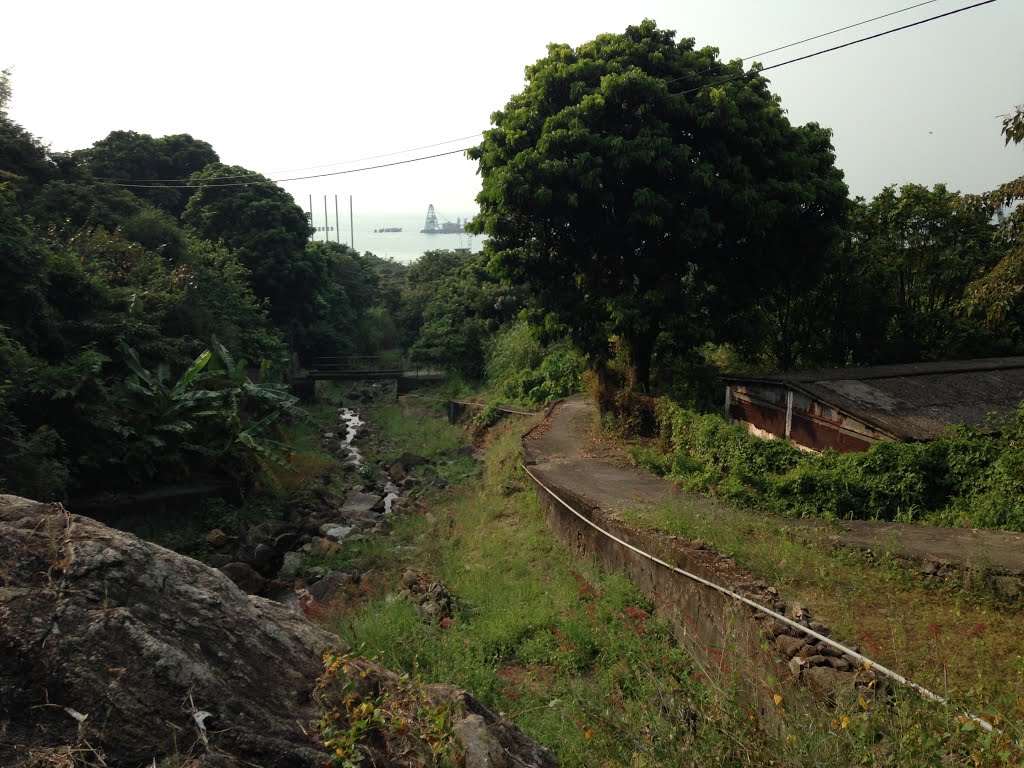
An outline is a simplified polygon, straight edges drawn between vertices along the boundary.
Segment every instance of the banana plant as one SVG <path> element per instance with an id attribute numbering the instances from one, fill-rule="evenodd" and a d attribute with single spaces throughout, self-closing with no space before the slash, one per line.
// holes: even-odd
<path id="1" fill-rule="evenodd" d="M 171 379 L 169 366 L 161 363 L 154 370 L 146 369 L 134 349 L 124 344 L 119 348 L 131 373 L 123 382 L 123 402 L 127 416 L 120 433 L 129 440 L 124 457 L 129 466 L 140 467 L 143 478 L 167 477 L 169 469 L 178 478 L 201 466 L 231 476 L 240 482 L 271 463 L 287 468 L 288 447 L 266 435 L 283 413 L 306 417 L 297 406 L 297 399 L 279 385 L 252 382 L 247 374 L 245 360 L 235 361 L 227 349 L 214 338 L 210 348 L 201 353 L 175 381 Z"/>

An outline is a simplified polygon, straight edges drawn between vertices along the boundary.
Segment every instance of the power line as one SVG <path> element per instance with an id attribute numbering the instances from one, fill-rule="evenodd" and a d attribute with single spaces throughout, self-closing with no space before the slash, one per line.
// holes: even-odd
<path id="1" fill-rule="evenodd" d="M 915 27 L 996 2 L 996 0 L 982 0 L 976 3 L 895 28 L 887 30 L 865 37 L 765 67 L 753 71 L 740 73 L 723 79 L 715 83 L 706 84 L 683 91 L 676 95 L 687 95 L 708 87 L 712 87 L 743 78 L 756 76 L 763 72 L 778 68 L 809 59 Z M 681 77 L 675 80 L 685 79 Z"/>
<path id="2" fill-rule="evenodd" d="M 705 84 L 680 92 L 674 95 L 687 95 L 708 87 L 713 87 L 744 78 L 759 76 L 763 72 L 796 63 L 922 25 L 996 2 L 996 0 L 982 0 L 971 5 L 962 7 L 918 21 L 861 38 L 755 70 L 736 74 L 713 83 Z M 109 181 L 105 182 L 114 186 L 133 188 L 173 188 L 190 189 L 204 187 L 233 187 L 267 183 L 276 184 L 355 173 L 406 164 L 469 151 L 472 147 L 459 149 L 425 156 L 360 168 L 274 180 L 229 183 L 223 184 L 205 184 L 203 179 L 196 179 L 192 183 L 178 184 L 165 184 L 153 183 L 160 180 L 145 180 L 149 183 L 121 183 Z M 928 1 L 845 27 L 775 49 L 780 50 L 831 34 L 933 2 Z M 694 76 L 691 74 L 664 81 L 668 84 Z M 234 177 L 211 177 L 211 180 L 238 178 Z M 186 181 L 176 179 L 170 181 Z"/>
<path id="3" fill-rule="evenodd" d="M 436 143 L 376 155 L 314 166 L 275 171 L 264 174 L 255 172 L 251 173 L 229 175 L 205 178 L 206 181 L 216 181 L 249 178 L 259 176 L 267 177 L 279 174 L 290 173 L 362 162 L 423 150 L 476 138 L 482 134 L 478 132 L 470 135 Z M 128 179 L 117 177 L 94 177 L 96 181 L 123 182 L 141 182 L 153 183 L 160 182 L 183 182 L 189 180 L 180 178 Z"/>
<path id="4" fill-rule="evenodd" d="M 858 22 L 794 42 L 744 57 L 742 60 L 749 60 L 780 51 L 851 29 L 876 21 L 927 5 L 939 1 L 937 0 L 925 0 L 925 1 Z"/>
<path id="5" fill-rule="evenodd" d="M 251 186 L 265 184 L 276 184 L 355 173 L 406 164 L 469 151 L 473 147 L 465 147 L 458 149 L 440 153 L 354 169 L 336 171 L 277 180 L 256 180 L 252 181 L 216 184 L 205 184 L 203 179 L 196 179 L 186 184 L 141 184 L 110 182 L 102 182 L 112 186 L 132 188 L 175 189 L 190 189 Z"/>

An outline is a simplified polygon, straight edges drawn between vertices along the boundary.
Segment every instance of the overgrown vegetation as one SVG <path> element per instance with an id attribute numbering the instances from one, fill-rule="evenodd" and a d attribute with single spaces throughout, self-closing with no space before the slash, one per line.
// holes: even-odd
<path id="1" fill-rule="evenodd" d="M 951 430 L 947 436 L 925 443 L 876 442 L 866 453 L 807 453 L 782 440 L 760 440 L 718 414 L 701 414 L 662 398 L 655 407 L 659 444 L 631 447 L 632 458 L 642 467 L 678 481 L 687 490 L 718 495 L 733 501 L 786 516 L 895 521 L 1024 531 L 1024 407 L 1018 409 L 995 436 L 962 427 Z"/>
<path id="2" fill-rule="evenodd" d="M 924 703 L 913 693 L 899 689 L 887 697 L 852 691 L 838 693 L 830 703 L 819 703 L 754 669 L 700 668 L 680 649 L 668 626 L 652 613 L 651 603 L 623 577 L 604 574 L 586 560 L 577 560 L 552 539 L 538 507 L 536 493 L 519 467 L 519 424 L 504 423 L 490 433 L 483 477 L 432 501 L 428 516 L 406 517 L 395 529 L 398 547 L 373 549 L 356 567 L 373 569 L 373 578 L 320 617 L 364 655 L 374 657 L 417 684 L 438 681 L 457 683 L 512 719 L 532 737 L 555 750 L 564 766 L 782 765 L 807 766 L 972 764 L 1014 765 L 1018 760 L 1016 727 L 999 720 L 1004 730 L 988 735 L 953 711 Z M 391 597 L 405 568 L 429 568 L 457 599 L 453 619 L 439 623 L 425 621 L 411 604 Z M 750 676 L 778 697 L 770 721 L 761 720 L 739 676 Z M 964 699 L 978 704 L 992 679 Z M 808 568 L 828 567 L 825 554 Z M 1010 685 L 998 705 L 1014 699 Z M 952 609 L 939 620 L 958 621 Z M 978 618 L 968 608 L 961 620 Z M 1000 646 L 998 659 L 1010 649 Z M 885 578 L 872 588 L 884 589 Z"/>

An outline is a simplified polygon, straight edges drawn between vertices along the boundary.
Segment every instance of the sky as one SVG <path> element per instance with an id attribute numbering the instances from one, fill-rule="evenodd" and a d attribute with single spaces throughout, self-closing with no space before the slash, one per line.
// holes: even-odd
<path id="1" fill-rule="evenodd" d="M 59 152 L 88 146 L 117 129 L 160 135 L 187 133 L 211 143 L 223 160 L 279 179 L 357 169 L 470 147 L 490 124 L 490 115 L 524 87 L 524 68 L 545 55 L 549 41 L 577 45 L 649 18 L 700 45 L 715 45 L 727 60 L 751 55 L 915 4 L 918 0 L 688 0 L 463 2 L 459 0 L 295 3 L 216 0 L 48 1 L 6 0 L 0 32 L 0 69 L 12 68 L 11 117 Z M 999 117 L 1024 100 L 1024 0 L 997 0 L 988 5 L 765 73 L 793 123 L 816 122 L 832 129 L 837 156 L 853 195 L 871 197 L 888 184 L 941 183 L 965 192 L 982 192 L 1024 173 L 1024 147 L 1004 147 Z M 473 213 L 480 182 L 475 163 L 459 153 L 380 169 L 281 183 L 304 207 L 324 195 L 352 196 L 356 213 L 424 213 L 431 202 L 445 219 Z M 921 7 L 757 59 L 767 66 L 971 4 L 978 0 L 933 0 Z"/>

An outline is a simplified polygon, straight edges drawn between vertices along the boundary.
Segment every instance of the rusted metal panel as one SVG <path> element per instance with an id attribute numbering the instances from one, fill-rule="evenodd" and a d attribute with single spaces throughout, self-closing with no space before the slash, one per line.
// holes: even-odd
<path id="1" fill-rule="evenodd" d="M 793 412 L 790 440 L 797 445 L 820 452 L 824 451 L 830 448 L 842 453 L 850 452 L 865 451 L 870 447 L 872 441 L 860 436 L 843 431 L 837 424 L 817 420 L 803 413 Z"/>
<path id="2" fill-rule="evenodd" d="M 784 438 L 786 433 L 786 405 L 785 392 L 779 397 L 778 391 L 768 387 L 730 387 L 728 414 L 731 419 L 745 423 L 756 428 L 759 434 L 764 433 L 777 437 Z"/>
<path id="3" fill-rule="evenodd" d="M 760 384 L 756 385 L 730 385 L 728 416 L 746 425 L 750 433 L 767 438 L 774 437 L 786 439 L 801 447 L 816 451 L 823 451 L 830 448 L 842 452 L 865 451 L 874 442 L 888 437 L 884 434 L 855 418 L 821 401 L 782 385 Z"/>

